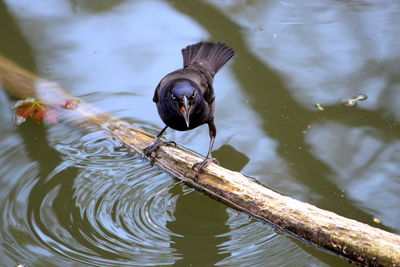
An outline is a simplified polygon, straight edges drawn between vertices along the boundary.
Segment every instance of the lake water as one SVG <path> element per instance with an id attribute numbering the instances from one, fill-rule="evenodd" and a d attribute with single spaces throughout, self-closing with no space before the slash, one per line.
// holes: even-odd
<path id="1" fill-rule="evenodd" d="M 2 0 L 0 4 L 0 53 L 40 76 L 56 82 L 69 93 L 154 134 L 164 127 L 152 101 L 155 86 L 164 75 L 182 66 L 181 48 L 202 40 L 223 41 L 237 51 L 237 57 L 216 75 L 215 84 L 217 108 L 215 118 L 218 131 L 213 154 L 223 166 L 255 178 L 276 191 L 317 206 L 400 235 L 400 27 L 400 3 L 395 1 L 260 1 L 242 0 L 232 1 L 76 0 L 30 1 L 22 0 Z M 30 120 L 17 127 L 11 108 L 13 101 L 0 89 L 0 195 L 1 203 L 0 266 L 333 266 L 348 266 L 346 261 L 276 230 L 269 225 L 230 208 L 184 185 L 137 155 L 119 149 L 101 132 L 84 132 L 64 123 L 54 125 L 38 124 Z M 167 131 L 164 137 L 203 155 L 207 153 L 209 139 L 207 125 L 188 132 Z M 367 100 L 356 100 L 358 94 L 366 94 Z M 343 103 L 354 98 L 350 107 Z"/>

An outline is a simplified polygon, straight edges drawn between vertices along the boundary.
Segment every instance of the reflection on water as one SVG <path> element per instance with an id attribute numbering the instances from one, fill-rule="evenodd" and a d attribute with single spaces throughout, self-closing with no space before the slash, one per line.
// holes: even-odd
<path id="1" fill-rule="evenodd" d="M 238 257 L 243 264 L 260 263 L 265 259 L 265 251 L 290 251 L 309 258 L 302 250 L 283 236 L 279 236 L 267 225 L 253 220 L 247 216 L 229 209 L 230 219 L 225 223 L 232 229 L 216 228 L 216 219 L 225 213 L 226 208 L 221 203 L 213 215 L 210 208 L 204 214 L 202 225 L 197 220 L 206 199 L 207 205 L 215 205 L 215 201 L 184 187 L 170 177 L 156 170 L 140 158 L 123 151 L 115 152 L 114 145 L 105 140 L 101 134 L 97 132 L 82 135 L 75 131 L 66 136 L 60 133 L 69 131 L 68 127 L 58 125 L 52 127 L 48 138 L 53 144 L 53 156 L 59 159 L 53 169 L 39 164 L 46 164 L 43 158 L 37 158 L 38 162 L 22 157 L 24 149 L 14 149 L 21 140 L 3 140 L 1 144 L 5 152 L 0 159 L 4 164 L 11 159 L 17 165 L 18 158 L 22 159 L 18 171 L 3 169 L 2 180 L 8 187 L 1 190 L 5 201 L 3 208 L 2 235 L 8 243 L 3 249 L 5 253 L 10 255 L 11 262 L 37 266 L 57 264 L 67 265 L 76 262 L 98 266 L 118 266 L 169 265 L 198 250 L 193 249 L 203 244 L 216 251 L 219 247 L 223 256 L 219 265 L 229 264 Z M 176 208 L 178 198 L 188 195 L 193 196 L 186 203 L 190 206 L 196 205 L 198 210 L 190 208 L 195 212 L 191 216 L 187 209 Z M 32 123 L 24 125 L 26 129 L 40 127 L 33 133 L 28 136 L 43 145 L 47 145 L 45 139 L 34 134 L 43 134 L 41 127 Z M 184 248 L 180 244 L 185 236 L 200 234 L 198 238 L 186 237 L 197 241 Z M 232 240 L 210 247 L 210 240 L 226 240 L 226 236 Z M 216 263 L 200 257 L 200 264 Z M 263 238 L 258 238 L 260 231 L 270 233 Z M 175 223 L 175 213 L 179 218 L 179 224 Z M 249 250 L 253 250 L 253 257 L 249 257 Z M 184 262 L 193 262 L 190 258 Z M 15 176 L 20 177 L 16 183 Z M 187 227 L 180 226 L 183 222 Z"/>
<path id="2" fill-rule="evenodd" d="M 307 201 L 314 201 L 320 206 L 372 224 L 373 215 L 380 215 L 388 219 L 384 223 L 390 230 L 399 232 L 399 217 L 391 212 L 399 204 L 397 184 L 398 176 L 392 171 L 392 158 L 396 158 L 396 144 L 400 138 L 398 102 L 400 98 L 398 72 L 399 66 L 399 37 L 400 3 L 391 1 L 324 1 L 314 2 L 280 1 L 255 2 L 251 5 L 229 1 L 210 1 L 221 12 L 243 28 L 245 34 L 243 42 L 250 50 L 248 58 L 256 56 L 251 66 L 258 66 L 247 73 L 249 77 L 261 69 L 267 74 L 267 66 L 272 67 L 283 81 L 274 83 L 274 77 L 257 76 L 259 83 L 252 82 L 247 78 L 240 79 L 249 95 L 254 95 L 254 108 L 261 114 L 267 110 L 264 121 L 264 130 L 277 140 L 279 155 L 285 158 L 298 181 L 312 189 L 313 196 Z M 362 126 L 380 134 L 371 139 L 368 131 L 359 133 L 358 139 L 364 141 L 363 147 L 348 149 L 355 141 L 352 124 L 356 128 Z M 342 98 L 354 95 L 369 95 L 350 110 L 342 107 Z M 363 155 L 368 159 L 362 171 L 359 165 L 348 165 Z M 372 147 L 376 142 L 387 148 L 383 154 Z M 346 126 L 326 129 L 326 125 L 337 125 L 336 121 Z M 252 91 L 249 87 L 258 84 L 263 90 Z M 379 202 L 385 202 L 386 212 L 382 211 Z M 320 103 L 321 110 L 313 110 L 316 103 Z M 358 171 L 356 175 L 351 171 L 354 166 Z M 320 123 L 332 120 L 331 124 Z M 343 183 L 343 178 L 349 182 Z"/>
<path id="3" fill-rule="evenodd" d="M 229 218 L 227 223 L 230 227 L 230 231 L 220 236 L 223 237 L 229 237 L 229 240 L 219 245 L 221 251 L 231 255 L 215 265 L 220 266 L 248 266 L 250 262 L 252 266 L 272 266 L 280 262 L 281 258 L 285 258 L 284 264 L 288 266 L 296 266 L 300 263 L 307 264 L 307 266 L 320 266 L 323 264 L 310 255 L 300 251 L 294 243 L 287 243 L 282 240 L 286 238 L 279 235 L 269 226 L 262 222 L 255 222 L 249 217 L 244 216 L 236 211 L 228 210 Z"/>
<path id="4" fill-rule="evenodd" d="M 113 147 L 92 135 L 80 138 L 79 142 L 83 147 L 74 147 L 74 142 L 67 144 L 58 144 L 55 148 L 63 154 L 69 161 L 67 165 L 71 164 L 78 169 L 78 174 L 74 180 L 71 188 L 66 188 L 73 197 L 69 206 L 73 210 L 67 211 L 63 210 L 59 216 L 62 226 L 57 229 L 52 222 L 47 228 L 45 216 L 42 223 L 37 223 L 42 229 L 36 229 L 41 237 L 48 236 L 42 240 L 64 237 L 51 247 L 73 258 L 80 258 L 86 262 L 92 262 L 96 264 L 117 264 L 121 262 L 136 264 L 167 264 L 173 262 L 175 258 L 173 251 L 170 247 L 170 237 L 172 233 L 165 226 L 168 221 L 173 220 L 173 212 L 177 196 L 173 196 L 169 191 L 174 182 L 170 177 L 160 174 L 156 175 L 150 166 L 139 158 L 134 158 L 128 154 L 112 152 Z M 46 200 L 47 196 L 42 199 L 47 202 L 48 207 L 42 207 L 41 213 L 50 212 L 48 217 L 52 217 L 50 207 L 55 203 Z M 54 191 L 54 195 L 62 193 L 55 187 L 49 191 L 48 196 Z M 62 249 L 75 243 L 73 249 L 65 251 Z M 48 227 L 55 236 L 47 235 Z M 57 171 L 65 172 L 61 166 Z M 58 179 L 56 175 L 51 179 Z"/>
<path id="5" fill-rule="evenodd" d="M 312 103 L 336 104 L 345 96 L 361 92 L 379 99 L 393 93 L 397 84 L 391 84 L 391 80 L 398 76 L 397 70 L 399 66 L 398 56 L 400 51 L 398 44 L 400 40 L 400 30 L 397 26 L 400 22 L 400 6 L 398 2 L 388 0 L 382 1 L 337 1 L 331 0 L 311 2 L 307 1 L 282 1 L 256 2 L 252 5 L 242 5 L 239 9 L 237 4 L 231 1 L 210 1 L 226 13 L 246 30 L 246 41 L 256 55 L 267 64 L 279 72 L 284 77 L 289 89 L 299 102 L 310 109 Z M 370 108 L 375 108 L 379 106 L 386 109 L 400 118 L 399 112 L 392 108 L 382 106 L 382 101 L 374 101 L 366 105 Z M 262 31 L 258 30 L 261 26 Z"/>
<path id="6" fill-rule="evenodd" d="M 0 17 L 9 19 L 3 23 L 9 37 L 0 43 L 0 52 L 33 69 L 32 57 L 40 75 L 57 82 L 69 92 L 153 133 L 157 133 L 163 125 L 151 100 L 156 84 L 165 73 L 182 65 L 180 49 L 191 43 L 206 39 L 225 41 L 240 54 L 234 62 L 222 70 L 215 82 L 217 109 L 215 116 L 218 132 L 215 153 L 226 166 L 256 177 L 271 188 L 363 222 L 376 225 L 372 219 L 377 217 L 385 230 L 400 232 L 398 159 L 399 145 L 399 35 L 400 4 L 394 1 L 339 1 L 327 0 L 316 2 L 282 1 L 156 1 L 93 1 L 77 0 L 39 1 L 32 6 L 21 0 L 7 0 L 0 7 Z M 44 126 L 29 122 L 17 127 L 13 125 L 8 97 L 0 93 L 0 166 L 0 189 L 2 217 L 0 258 L 5 266 L 77 266 L 187 265 L 278 266 L 341 266 L 344 261 L 278 233 L 268 225 L 254 220 L 187 188 L 137 156 L 124 151 L 114 151 L 115 144 L 106 141 L 101 133 L 95 132 L 84 134 L 65 125 Z M 168 131 L 165 137 L 205 155 L 208 145 L 207 126 L 188 132 Z M 343 98 L 360 94 L 369 95 L 365 101 L 357 100 L 357 106 L 344 107 Z M 318 103 L 324 108 L 318 111 L 313 105 Z"/>
<path id="7" fill-rule="evenodd" d="M 334 170 L 337 175 L 333 177 L 340 187 L 345 189 L 343 193 L 349 196 L 356 201 L 356 205 L 371 213 L 371 222 L 374 216 L 395 229 L 400 233 L 398 227 L 400 224 L 400 210 L 395 208 L 400 202 L 400 196 L 397 189 L 400 187 L 400 167 L 398 163 L 400 159 L 400 141 L 389 137 L 385 137 L 382 132 L 370 127 L 351 127 L 331 122 L 314 125 L 307 135 L 307 141 L 311 147 L 311 150 L 315 156 L 325 162 Z M 337 144 L 341 144 L 340 150 L 336 148 Z"/>
<path id="8" fill-rule="evenodd" d="M 13 240 L 13 251 L 21 263 L 30 262 L 43 263 L 41 257 L 47 255 L 58 255 L 58 259 L 52 261 L 66 263 L 72 259 L 96 265 L 108 265 L 113 266 L 124 263 L 128 265 L 157 264 L 172 264 L 177 257 L 170 245 L 173 233 L 166 228 L 166 223 L 174 219 L 173 213 L 177 197 L 169 192 L 175 181 L 168 176 L 155 172 L 153 168 L 141 159 L 123 152 L 114 152 L 114 146 L 100 138 L 99 134 L 94 133 L 83 136 L 75 134 L 75 140 L 68 139 L 53 145 L 60 154 L 62 161 L 45 176 L 36 171 L 41 163 L 23 164 L 19 172 L 10 172 L 2 177 L 4 182 L 13 178 L 10 173 L 21 177 L 16 185 L 9 190 L 3 211 L 3 235 Z M 7 161 L 22 151 L 10 149 L 14 153 L 9 153 L 1 159 Z M 16 142 L 5 142 L 3 147 L 15 147 Z M 23 235 L 29 236 L 29 241 L 22 239 Z M 57 132 L 62 131 L 68 129 L 58 129 Z"/>

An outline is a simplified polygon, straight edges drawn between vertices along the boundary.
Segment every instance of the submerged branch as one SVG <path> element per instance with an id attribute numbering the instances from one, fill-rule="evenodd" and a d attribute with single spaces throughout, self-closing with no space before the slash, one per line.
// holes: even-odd
<path id="1" fill-rule="evenodd" d="M 202 160 L 196 155 L 179 147 L 163 146 L 157 151 L 157 155 L 154 159 L 155 164 L 167 172 L 191 186 L 206 193 L 236 209 L 244 211 L 258 218 L 268 221 L 280 229 L 284 230 L 355 262 L 372 266 L 400 266 L 400 236 L 367 225 L 318 208 L 314 206 L 277 193 L 267 188 L 237 172 L 231 171 L 212 163 L 207 166 L 204 171 L 199 174 L 198 179 L 194 181 L 195 172 L 192 168 L 193 164 Z M 75 125 L 85 130 L 91 130 L 95 127 L 102 129 L 113 139 L 119 141 L 122 145 L 143 155 L 142 149 L 152 142 L 153 136 L 109 114 L 105 113 L 93 106 L 64 92 L 57 84 L 41 79 L 17 66 L 4 57 L 0 56 L 0 84 L 11 95 L 17 98 L 34 97 L 47 103 L 56 104 L 61 110 L 63 118 Z"/>

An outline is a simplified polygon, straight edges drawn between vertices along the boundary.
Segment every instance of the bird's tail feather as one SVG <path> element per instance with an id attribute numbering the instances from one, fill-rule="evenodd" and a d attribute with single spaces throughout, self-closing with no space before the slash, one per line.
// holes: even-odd
<path id="1" fill-rule="evenodd" d="M 187 46 L 186 48 L 182 49 L 183 58 L 184 62 L 184 67 L 191 65 L 199 65 L 211 70 L 213 76 L 235 55 L 235 51 L 231 48 L 221 42 L 214 43 L 212 42 L 200 42 L 195 44 Z"/>

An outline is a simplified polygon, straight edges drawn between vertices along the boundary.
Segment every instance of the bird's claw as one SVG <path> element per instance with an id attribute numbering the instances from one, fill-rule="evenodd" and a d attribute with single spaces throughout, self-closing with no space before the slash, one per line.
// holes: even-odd
<path id="1" fill-rule="evenodd" d="M 164 141 L 163 140 L 162 145 L 169 146 L 177 146 L 176 142 L 172 141 Z"/>
<path id="2" fill-rule="evenodd" d="M 216 158 L 208 157 L 201 162 L 195 163 L 192 165 L 192 169 L 196 169 L 197 168 L 194 178 L 194 181 L 197 182 L 198 174 L 211 162 L 212 162 L 219 165 L 219 163 L 217 159 Z"/>
<path id="3" fill-rule="evenodd" d="M 143 154 L 146 156 L 151 157 L 155 157 L 155 153 L 161 145 L 162 146 L 176 146 L 176 143 L 173 141 L 163 141 L 159 139 L 156 139 L 149 145 L 143 149 Z"/>

